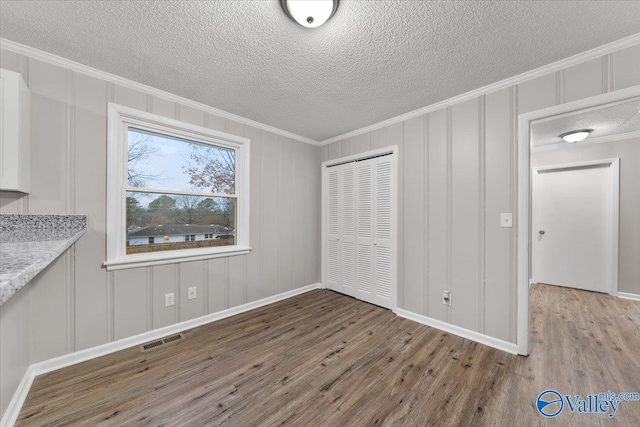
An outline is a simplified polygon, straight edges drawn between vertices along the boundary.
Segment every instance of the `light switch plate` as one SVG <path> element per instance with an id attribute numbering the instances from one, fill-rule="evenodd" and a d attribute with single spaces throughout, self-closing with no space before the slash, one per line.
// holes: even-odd
<path id="1" fill-rule="evenodd" d="M 197 296 L 197 287 L 189 287 L 188 290 L 188 300 L 191 300 L 196 298 Z"/>
<path id="2" fill-rule="evenodd" d="M 513 226 L 512 219 L 512 213 L 501 213 L 500 226 L 502 227 L 506 227 L 510 228 Z"/>

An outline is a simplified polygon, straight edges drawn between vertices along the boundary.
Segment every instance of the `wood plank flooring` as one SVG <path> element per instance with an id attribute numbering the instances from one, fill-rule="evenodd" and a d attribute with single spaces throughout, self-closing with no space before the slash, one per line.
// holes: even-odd
<path id="1" fill-rule="evenodd" d="M 577 425 L 640 426 L 640 402 L 623 402 L 612 420 L 603 415 L 561 413 L 556 419 L 546 420 L 534 409 L 538 393 L 552 387 L 565 394 L 585 394 L 607 391 L 640 392 L 640 303 L 588 292 L 535 284 L 531 294 L 531 357 L 514 356 L 395 316 L 392 312 L 327 290 L 317 290 L 259 309 L 188 331 L 183 340 L 143 353 L 136 347 L 44 375 L 35 379 L 16 426 L 133 426 L 137 425 L 168 426 L 303 426 L 448 425 L 452 426 Z"/>

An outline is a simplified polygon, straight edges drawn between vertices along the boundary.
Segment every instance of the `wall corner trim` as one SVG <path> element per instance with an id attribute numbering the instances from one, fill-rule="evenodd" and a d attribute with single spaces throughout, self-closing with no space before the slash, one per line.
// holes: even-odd
<path id="1" fill-rule="evenodd" d="M 396 314 L 400 317 L 420 323 L 461 337 L 467 339 L 513 354 L 517 354 L 517 344 L 505 341 L 477 332 L 447 323 L 442 321 L 418 314 L 402 309 L 397 309 Z"/>
<path id="2" fill-rule="evenodd" d="M 231 120 L 305 143 L 318 146 L 318 142 L 309 138 L 237 115 L 183 97 L 97 69 L 35 48 L 6 39 L 0 37 L 0 48 L 24 55 L 49 64 L 65 68 L 83 74 L 138 91 L 144 92 L 150 95 L 200 110 L 227 119 Z"/>
<path id="3" fill-rule="evenodd" d="M 14 425 L 27 396 L 31 386 L 36 376 L 60 369 L 148 342 L 162 337 L 180 332 L 233 316 L 308 292 L 323 287 L 319 282 L 231 308 L 193 319 L 150 331 L 137 335 L 58 357 L 30 365 L 24 375 L 14 395 L 0 421 L 0 427 L 10 427 Z"/>
<path id="4" fill-rule="evenodd" d="M 640 301 L 640 294 L 638 294 L 623 292 L 618 291 L 617 293 L 617 297 L 628 300 L 636 301 Z"/>
<path id="5" fill-rule="evenodd" d="M 36 375 L 33 371 L 33 365 L 30 365 L 27 369 L 24 375 L 5 412 L 0 420 L 0 427 L 12 427 L 15 423 Z"/>

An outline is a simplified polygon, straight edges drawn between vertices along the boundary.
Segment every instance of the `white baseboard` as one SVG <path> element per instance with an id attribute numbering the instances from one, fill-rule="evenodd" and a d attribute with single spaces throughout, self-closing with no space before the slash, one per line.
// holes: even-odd
<path id="1" fill-rule="evenodd" d="M 12 427 L 15 423 L 35 377 L 33 373 L 32 364 L 27 369 L 5 412 L 0 421 L 0 427 Z"/>
<path id="2" fill-rule="evenodd" d="M 482 344 L 513 354 L 517 354 L 517 346 L 516 344 L 505 341 L 477 332 L 460 327 L 438 320 L 402 309 L 398 309 L 395 311 L 398 316 L 438 329 Z"/>
<path id="3" fill-rule="evenodd" d="M 25 374 L 0 422 L 0 427 L 10 427 L 14 425 L 31 386 L 36 376 L 99 357 L 164 337 L 252 310 L 323 287 L 319 282 L 259 300 L 179 323 L 150 331 L 137 335 L 58 357 L 30 365 Z"/>
<path id="4" fill-rule="evenodd" d="M 621 298 L 629 300 L 640 301 L 640 294 L 629 293 L 625 292 L 618 292 L 617 295 L 620 299 Z"/>

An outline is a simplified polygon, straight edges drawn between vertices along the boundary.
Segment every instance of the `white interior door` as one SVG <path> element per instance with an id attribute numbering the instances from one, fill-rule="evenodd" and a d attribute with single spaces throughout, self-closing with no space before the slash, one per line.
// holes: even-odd
<path id="1" fill-rule="evenodd" d="M 389 156 L 376 158 L 374 186 L 375 214 L 373 222 L 374 236 L 373 248 L 374 270 L 374 303 L 391 309 L 395 304 L 395 262 L 395 238 L 394 215 L 395 195 L 394 186 L 395 180 L 393 164 Z"/>
<path id="2" fill-rule="evenodd" d="M 356 270 L 357 284 L 354 296 L 359 299 L 372 303 L 374 303 L 374 273 L 373 269 L 374 263 L 373 254 L 374 232 L 373 226 L 374 202 L 374 184 L 373 180 L 374 174 L 373 161 L 369 160 L 355 163 L 357 180 L 357 200 L 356 207 L 357 229 L 357 261 Z"/>
<path id="3" fill-rule="evenodd" d="M 356 269 L 355 230 L 355 172 L 352 164 L 338 166 L 340 173 L 340 190 L 339 194 L 340 204 L 340 216 L 341 220 L 340 229 L 341 229 L 339 241 L 341 252 L 342 282 L 339 291 L 352 296 L 354 292 Z"/>
<path id="4" fill-rule="evenodd" d="M 325 188 L 325 253 L 324 257 L 325 283 L 328 288 L 386 308 L 394 309 L 396 302 L 396 259 L 395 214 L 396 196 L 395 192 L 396 172 L 395 158 L 393 154 L 354 161 L 325 168 L 323 181 Z"/>
<path id="5" fill-rule="evenodd" d="M 326 191 L 325 228 L 325 284 L 328 288 L 336 291 L 340 291 L 342 271 L 341 254 L 339 242 L 340 234 L 340 211 L 339 207 L 340 193 L 340 166 L 327 169 L 324 181 Z"/>
<path id="6" fill-rule="evenodd" d="M 543 283 L 608 293 L 613 289 L 612 274 L 617 265 L 613 265 L 614 260 L 612 242 L 617 242 L 617 219 L 614 221 L 613 215 L 617 215 L 617 206 L 613 206 L 618 197 L 612 193 L 617 186 L 611 180 L 619 178 L 610 164 L 590 164 L 577 167 L 534 168 L 533 191 L 533 282 Z M 617 243 L 615 250 L 617 256 Z"/>

